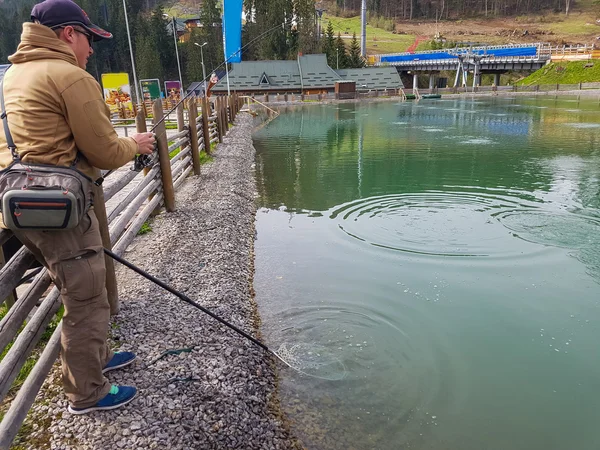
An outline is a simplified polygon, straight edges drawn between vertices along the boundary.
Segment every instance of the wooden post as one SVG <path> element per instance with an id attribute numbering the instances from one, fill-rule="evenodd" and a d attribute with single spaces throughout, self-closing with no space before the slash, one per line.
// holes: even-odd
<path id="1" fill-rule="evenodd" d="M 144 110 L 141 110 L 136 116 L 136 131 L 139 133 L 143 133 L 147 132 L 146 118 L 144 114 Z M 151 168 L 146 167 L 143 170 L 144 175 L 146 175 L 150 172 Z M 152 200 L 155 194 L 151 194 L 148 198 L 148 201 Z M 156 209 L 155 214 L 159 214 L 159 208 Z"/>
<path id="2" fill-rule="evenodd" d="M 220 97 L 220 102 L 219 113 L 221 118 L 222 130 L 222 134 L 223 138 L 226 135 L 227 131 L 226 125 L 227 121 L 226 104 L 226 100 L 225 96 L 221 96 L 223 97 Z"/>
<path id="3" fill-rule="evenodd" d="M 220 100 L 222 100 L 221 105 L 221 114 L 223 114 L 223 136 L 227 135 L 227 133 L 229 130 L 229 117 L 227 113 L 227 102 L 229 98 L 230 97 L 224 97 Z"/>
<path id="4" fill-rule="evenodd" d="M 228 132 L 229 128 L 229 124 L 228 107 L 229 96 L 228 96 L 223 99 L 223 109 L 224 125 L 225 123 L 224 130 L 224 134 L 225 136 Z"/>
<path id="5" fill-rule="evenodd" d="M 197 126 L 197 111 L 196 100 L 194 97 L 188 100 L 188 112 L 189 126 L 190 142 L 192 157 L 193 170 L 195 175 L 200 175 L 200 162 L 198 141 Z"/>
<path id="6" fill-rule="evenodd" d="M 93 185 L 94 199 L 94 211 L 99 223 L 99 227 L 103 245 L 107 249 L 112 250 L 106 210 L 103 190 L 101 186 Z M 120 308 L 114 263 L 113 259 L 106 255 L 104 255 L 106 271 L 106 280 L 105 282 L 110 309 L 110 314 L 115 315 L 119 313 Z"/>
<path id="7" fill-rule="evenodd" d="M 185 126 L 184 117 L 184 106 L 183 101 L 177 108 L 176 110 L 177 120 L 178 131 L 182 132 Z"/>
<path id="8" fill-rule="evenodd" d="M 218 136 L 219 143 L 223 142 L 222 141 L 223 131 L 223 126 L 221 122 L 222 118 L 221 110 L 220 97 L 216 96 L 218 97 L 215 97 L 214 107 Z"/>
<path id="9" fill-rule="evenodd" d="M 210 106 L 210 102 L 205 96 L 202 100 L 202 119 L 203 129 L 204 149 L 207 155 L 210 155 L 211 151 L 210 134 L 209 126 Z"/>
<path id="10" fill-rule="evenodd" d="M 0 303 L 3 302 L 7 305 L 6 306 L 7 310 L 11 308 L 14 304 L 16 300 L 16 292 L 14 289 L 13 291 L 8 297 L 4 299 L 0 299 Z M 6 264 L 6 260 L 4 254 L 3 248 L 0 245 L 0 269 Z"/>
<path id="11" fill-rule="evenodd" d="M 231 101 L 231 96 L 227 96 L 224 100 L 224 115 L 226 122 L 227 126 L 226 127 L 227 131 L 229 128 L 229 124 L 231 121 L 231 111 L 230 107 Z"/>
<path id="12" fill-rule="evenodd" d="M 168 212 L 173 212 L 175 209 L 175 199 L 170 160 L 168 149 L 168 143 L 166 133 L 166 128 L 164 122 L 163 122 L 155 128 L 155 133 L 157 137 L 158 150 L 165 207 Z M 153 105 L 153 123 L 155 124 L 163 118 L 162 103 L 159 99 Z"/>
<path id="13" fill-rule="evenodd" d="M 220 119 L 221 121 L 219 106 L 220 106 L 219 101 L 219 97 L 215 97 L 213 102 L 211 106 L 213 107 L 212 112 L 213 110 L 216 119 L 216 123 L 217 127 L 219 142 L 221 142 L 221 130 L 222 132 L 221 126 Z"/>

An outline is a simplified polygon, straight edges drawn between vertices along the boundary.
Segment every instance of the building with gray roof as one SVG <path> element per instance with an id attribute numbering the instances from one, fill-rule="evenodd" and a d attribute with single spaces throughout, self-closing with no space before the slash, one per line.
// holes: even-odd
<path id="1" fill-rule="evenodd" d="M 230 90 L 245 94 L 284 93 L 293 93 L 314 94 L 334 92 L 336 83 L 340 81 L 355 81 L 357 90 L 372 90 L 399 89 L 404 87 L 395 67 L 370 67 L 359 69 L 343 69 L 335 70 L 328 66 L 325 54 L 299 55 L 296 60 L 274 61 L 245 61 L 231 64 L 232 68 L 229 72 L 229 82 Z M 223 76 L 210 92 L 217 94 L 227 94 L 227 78 Z"/>

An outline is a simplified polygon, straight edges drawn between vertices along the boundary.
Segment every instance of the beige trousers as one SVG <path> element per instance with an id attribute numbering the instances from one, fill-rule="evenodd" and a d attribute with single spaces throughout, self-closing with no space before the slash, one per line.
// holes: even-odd
<path id="1" fill-rule="evenodd" d="M 107 338 L 110 315 L 110 311 L 105 284 L 106 272 L 104 256 L 98 221 L 92 208 L 75 229 L 60 231 L 40 231 L 30 230 L 14 232 L 19 239 L 50 272 L 56 285 L 60 289 L 64 310 L 61 340 L 61 359 L 64 390 L 72 406 L 79 408 L 91 406 L 108 394 L 111 385 L 101 372 L 103 368 L 113 355 L 107 344 Z"/>

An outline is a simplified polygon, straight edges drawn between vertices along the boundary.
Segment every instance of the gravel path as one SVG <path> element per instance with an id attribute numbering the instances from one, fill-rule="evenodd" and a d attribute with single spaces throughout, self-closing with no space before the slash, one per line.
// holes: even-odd
<path id="1" fill-rule="evenodd" d="M 271 357 L 262 350 L 212 319 L 118 264 L 118 277 L 122 310 L 113 322 L 112 333 L 116 348 L 137 351 L 139 359 L 132 367 L 107 374 L 112 383 L 136 385 L 139 390 L 138 398 L 122 409 L 76 417 L 66 412 L 66 400 L 59 386 L 57 365 L 39 397 L 29 420 L 33 430 L 22 444 L 25 448 L 82 449 L 286 449 L 299 448 L 289 433 L 278 411 L 275 366 Z M 256 335 L 260 323 L 252 295 L 255 199 L 256 191 L 253 173 L 254 151 L 250 137 L 252 122 L 250 115 L 241 113 L 230 133 L 216 150 L 213 163 L 202 166 L 201 177 L 190 177 L 176 195 L 176 212 L 157 216 L 152 223 L 152 232 L 137 238 L 125 254 L 125 258 L 166 282 L 240 328 Z M 173 349 L 193 349 L 179 354 L 171 354 L 151 363 L 164 352 Z"/>

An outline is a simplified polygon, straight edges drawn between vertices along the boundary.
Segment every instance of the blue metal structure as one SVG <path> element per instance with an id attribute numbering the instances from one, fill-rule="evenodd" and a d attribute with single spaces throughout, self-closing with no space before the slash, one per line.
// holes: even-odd
<path id="1" fill-rule="evenodd" d="M 379 59 L 379 64 L 391 64 L 405 62 L 435 60 L 458 59 L 460 56 L 475 55 L 487 57 L 497 57 L 497 58 L 526 56 L 535 57 L 539 54 L 539 46 L 529 46 L 499 47 L 486 47 L 464 48 L 459 48 L 443 51 L 430 51 L 414 53 L 404 53 L 388 55 L 381 55 Z"/>

